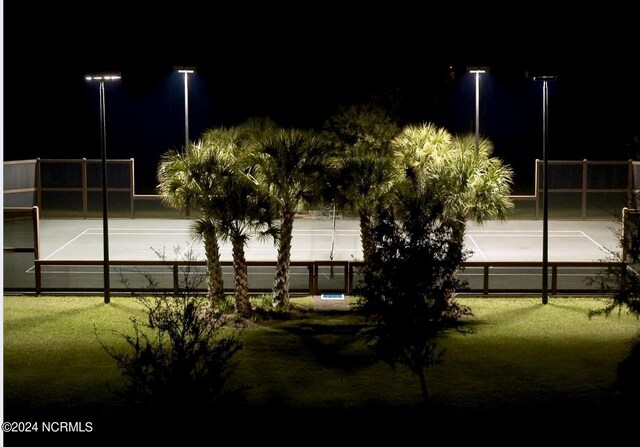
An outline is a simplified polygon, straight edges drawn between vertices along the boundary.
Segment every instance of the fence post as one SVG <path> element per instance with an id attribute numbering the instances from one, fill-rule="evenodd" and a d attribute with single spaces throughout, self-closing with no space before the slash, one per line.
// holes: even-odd
<path id="1" fill-rule="evenodd" d="M 552 295 L 557 295 L 557 279 L 558 275 L 557 274 L 558 270 L 558 266 L 553 264 L 552 269 L 552 282 L 551 291 Z"/>
<path id="2" fill-rule="evenodd" d="M 309 292 L 312 296 L 316 294 L 315 290 L 314 269 L 314 263 L 309 263 L 307 266 L 308 270 L 309 278 L 308 276 L 309 282 Z"/>
<path id="3" fill-rule="evenodd" d="M 87 159 L 82 157 L 81 164 L 82 190 L 83 219 L 87 219 L 88 215 L 88 186 L 87 163 Z"/>
<path id="4" fill-rule="evenodd" d="M 540 160 L 536 158 L 535 163 L 535 172 L 534 187 L 535 201 L 535 205 L 534 218 L 538 220 L 539 214 L 540 199 L 539 188 L 539 174 L 540 174 L 539 170 Z"/>
<path id="5" fill-rule="evenodd" d="M 134 172 L 135 174 L 134 165 L 134 159 L 130 157 L 130 180 L 129 185 L 130 207 L 130 218 L 135 218 L 135 206 L 134 202 L 135 190 L 135 185 Z"/>
<path id="6" fill-rule="evenodd" d="M 179 294 L 179 271 L 177 262 L 174 262 L 172 267 L 173 273 L 173 283 L 174 295 L 176 298 Z"/>
<path id="7" fill-rule="evenodd" d="M 621 252 L 623 262 L 626 262 L 627 258 L 628 249 L 629 243 L 629 236 L 627 228 L 628 210 L 629 210 L 626 206 L 622 210 L 622 254 Z"/>
<path id="8" fill-rule="evenodd" d="M 633 195 L 634 183 L 634 179 L 633 160 L 629 159 L 628 164 L 628 177 L 627 186 L 628 190 L 627 199 L 627 208 L 635 208 L 634 204 Z"/>
<path id="9" fill-rule="evenodd" d="M 41 293 L 42 288 L 41 279 L 41 266 L 38 259 L 35 262 L 35 292 L 38 297 Z"/>
<path id="10" fill-rule="evenodd" d="M 348 268 L 348 262 L 345 262 L 343 267 L 344 269 L 344 285 L 343 290 L 344 288 L 344 293 L 348 293 L 349 287 Z"/>
<path id="11" fill-rule="evenodd" d="M 35 290 L 37 295 L 40 295 L 42 286 L 41 283 L 41 267 L 38 262 L 39 261 L 40 245 L 39 209 L 37 205 L 32 208 L 33 232 L 33 247 L 35 271 Z"/>
<path id="12" fill-rule="evenodd" d="M 483 294 L 488 296 L 489 292 L 489 265 L 484 265 L 483 270 Z"/>
<path id="13" fill-rule="evenodd" d="M 581 211 L 582 219 L 587 219 L 587 200 L 588 178 L 588 163 L 587 159 L 583 159 L 582 180 L 582 198 L 581 207 L 582 207 Z"/>
<path id="14" fill-rule="evenodd" d="M 33 233 L 34 255 L 34 259 L 38 260 L 40 251 L 40 238 L 39 215 L 39 209 L 36 205 L 32 209 Z"/>
<path id="15" fill-rule="evenodd" d="M 319 273 L 319 268 L 318 264 L 314 260 L 313 267 L 313 295 L 314 295 L 318 294 L 319 288 L 319 283 L 318 279 Z"/>
<path id="16" fill-rule="evenodd" d="M 41 207 L 42 207 L 42 188 L 41 183 L 42 185 L 41 178 L 41 159 L 37 157 L 36 162 L 36 206 Z"/>

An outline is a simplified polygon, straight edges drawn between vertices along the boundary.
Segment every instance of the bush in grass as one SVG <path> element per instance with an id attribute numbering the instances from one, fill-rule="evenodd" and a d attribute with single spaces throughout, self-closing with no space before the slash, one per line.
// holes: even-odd
<path id="1" fill-rule="evenodd" d="M 455 274 L 467 254 L 459 247 L 453 247 L 452 226 L 442 215 L 442 208 L 427 188 L 421 191 L 415 189 L 399 194 L 395 206 L 379 209 L 371 229 L 375 247 L 365 268 L 365 283 L 361 291 L 363 297 L 358 306 L 374 324 L 369 333 L 371 346 L 378 356 L 393 367 L 398 363 L 406 365 L 419 379 L 425 405 L 430 401 L 426 377 L 426 368 L 442 361 L 443 351 L 437 347 L 438 336 L 448 329 L 455 328 L 461 331 L 460 318 L 471 313 L 470 309 L 457 303 L 453 298 L 455 290 L 460 290 L 464 286 Z"/>
<path id="2" fill-rule="evenodd" d="M 624 218 L 615 218 L 617 225 L 613 231 L 619 242 L 620 250 L 609 255 L 606 261 L 625 261 L 625 267 L 608 267 L 594 280 L 590 280 L 591 284 L 598 283 L 603 292 L 613 298 L 602 308 L 590 311 L 589 316 L 599 315 L 603 314 L 608 316 L 615 311 L 619 313 L 626 310 L 640 319 L 640 214 L 632 211 L 623 214 Z M 623 397 L 627 399 L 640 399 L 640 338 L 634 344 L 628 357 L 618 365 L 616 387 Z"/>
<path id="3" fill-rule="evenodd" d="M 125 380 L 125 388 L 118 392 L 134 405 L 156 414 L 187 416 L 201 414 L 235 402 L 241 398 L 243 389 L 228 389 L 226 383 L 235 366 L 232 359 L 242 346 L 236 330 L 228 326 L 229 316 L 220 308 L 213 308 L 207 298 L 194 292 L 201 285 L 202 277 L 193 272 L 189 265 L 182 270 L 182 293 L 175 296 L 159 292 L 158 283 L 150 273 L 142 273 L 148 282 L 149 296 L 135 296 L 145 310 L 145 318 L 131 317 L 133 333 L 119 333 L 130 349 L 122 352 L 100 342 L 106 352 L 114 359 Z M 164 260 L 164 253 L 155 252 Z M 187 258 L 194 259 L 190 252 Z"/>
<path id="4" fill-rule="evenodd" d="M 122 394 L 130 403 L 155 412 L 170 414 L 196 414 L 235 402 L 241 397 L 242 389 L 227 390 L 226 382 L 234 367 L 232 359 L 242 346 L 236 334 L 223 326 L 222 315 L 213 311 L 206 297 L 186 296 L 167 297 L 138 297 L 145 309 L 146 321 L 132 316 L 133 334 L 120 334 L 130 349 L 124 353 L 102 344 L 107 353 L 115 360 L 126 381 Z"/>

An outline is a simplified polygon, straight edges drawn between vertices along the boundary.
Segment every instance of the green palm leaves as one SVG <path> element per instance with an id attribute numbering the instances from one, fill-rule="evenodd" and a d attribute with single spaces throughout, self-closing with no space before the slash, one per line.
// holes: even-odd
<path id="1" fill-rule="evenodd" d="M 513 207 L 510 195 L 513 174 L 511 168 L 503 163 L 499 158 L 493 157 L 493 145 L 489 140 L 481 139 L 477 149 L 473 135 L 459 136 L 452 136 L 447 131 L 432 124 L 425 124 L 417 126 L 407 126 L 392 141 L 394 152 L 396 169 L 405 173 L 404 182 L 408 182 L 411 188 L 417 185 L 429 184 L 445 207 L 445 211 L 450 217 L 464 221 L 471 220 L 480 223 L 486 220 L 505 219 L 508 213 Z"/>
<path id="2" fill-rule="evenodd" d="M 513 205 L 509 198 L 512 170 L 493 155 L 492 142 L 483 139 L 477 148 L 473 136 L 455 136 L 433 124 L 409 125 L 400 130 L 392 118 L 383 110 L 373 105 L 343 107 L 326 124 L 321 134 L 310 131 L 278 128 L 269 118 L 254 118 L 236 127 L 211 129 L 203 133 L 201 140 L 182 151 L 167 151 L 158 167 L 158 191 L 167 205 L 182 210 L 196 209 L 200 215 L 194 222 L 194 230 L 203 239 L 208 270 L 207 279 L 209 296 L 214 305 L 224 299 L 219 256 L 219 241 L 230 241 L 233 249 L 236 310 L 247 317 L 252 311 L 248 296 L 247 269 L 244 248 L 251 237 L 272 237 L 277 243 L 278 251 L 273 290 L 275 307 L 286 307 L 289 302 L 289 274 L 294 221 L 297 213 L 324 200 L 359 216 L 364 260 L 368 260 L 375 247 L 371 235 L 372 216 L 381 207 L 393 207 L 401 201 L 417 203 L 412 197 L 428 190 L 428 197 L 443 207 L 442 217 L 457 222 L 456 241 L 462 241 L 466 220 L 480 222 L 490 219 L 504 219 Z"/>
<path id="3" fill-rule="evenodd" d="M 273 289 L 274 295 L 274 306 L 280 308 L 286 307 L 289 303 L 289 276 L 293 227 L 295 213 L 302 207 L 313 204 L 320 200 L 324 182 L 324 174 L 329 167 L 329 159 L 326 153 L 326 149 L 319 137 L 308 131 L 280 129 L 273 132 L 265 133 L 259 141 L 257 149 L 249 158 L 255 170 L 256 181 L 272 200 L 276 214 L 280 221 L 277 262 Z"/>

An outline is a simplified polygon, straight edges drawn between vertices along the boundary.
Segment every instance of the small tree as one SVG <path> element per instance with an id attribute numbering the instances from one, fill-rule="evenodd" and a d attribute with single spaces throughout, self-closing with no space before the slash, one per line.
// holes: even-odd
<path id="1" fill-rule="evenodd" d="M 622 219 L 616 218 L 617 226 L 614 230 L 619 242 L 620 250 L 611 254 L 606 261 L 624 261 L 624 267 L 609 266 L 591 283 L 597 282 L 604 293 L 612 297 L 611 301 L 602 308 L 590 311 L 589 316 L 602 315 L 608 316 L 615 311 L 622 312 L 626 310 L 640 319 L 640 215 L 637 210 L 629 210 L 625 208 L 622 215 Z M 623 397 L 631 399 L 640 398 L 640 338 L 638 338 L 631 350 L 629 356 L 618 365 L 618 371 L 617 386 Z"/>
<path id="2" fill-rule="evenodd" d="M 471 314 L 470 309 L 450 299 L 450 291 L 464 286 L 449 273 L 458 269 L 465 258 L 465 252 L 461 249 L 452 250 L 450 245 L 458 243 L 452 238 L 454 229 L 450 221 L 444 218 L 442 202 L 436 199 L 431 189 L 425 184 L 415 185 L 399 192 L 394 206 L 378 209 L 372 228 L 374 250 L 365 268 L 365 282 L 360 308 L 375 323 L 370 332 L 371 346 L 379 357 L 394 367 L 398 363 L 405 365 L 418 377 L 425 405 L 429 403 L 429 394 L 426 376 L 426 368 L 442 360 L 443 352 L 437 348 L 438 335 L 452 328 L 462 329 L 459 318 Z M 452 251 L 460 254 L 454 259 L 451 255 Z"/>
<path id="3" fill-rule="evenodd" d="M 232 359 L 242 347 L 238 334 L 224 323 L 224 316 L 209 305 L 208 299 L 192 292 L 200 285 L 200 277 L 187 266 L 183 272 L 182 294 L 171 296 L 157 292 L 157 282 L 150 273 L 142 273 L 147 280 L 150 296 L 135 296 L 144 309 L 145 318 L 131 317 L 133 333 L 119 333 L 130 349 L 122 351 L 107 345 L 98 339 L 103 348 L 115 361 L 125 380 L 124 389 L 119 392 L 128 402 L 153 418 L 188 419 L 194 417 L 205 416 L 240 399 L 243 389 L 229 389 L 226 383 L 235 366 Z"/>

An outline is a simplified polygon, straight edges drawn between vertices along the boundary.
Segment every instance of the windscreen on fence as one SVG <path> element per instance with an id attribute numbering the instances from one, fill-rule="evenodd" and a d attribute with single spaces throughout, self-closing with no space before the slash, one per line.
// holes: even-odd
<path id="1" fill-rule="evenodd" d="M 38 230 L 39 226 L 38 217 L 38 209 L 34 207 L 20 207 L 16 208 L 3 208 L 3 233 L 4 241 L 3 260 L 4 288 L 18 290 L 34 288 L 34 276 L 33 272 L 34 260 L 38 255 L 39 249 Z"/>

